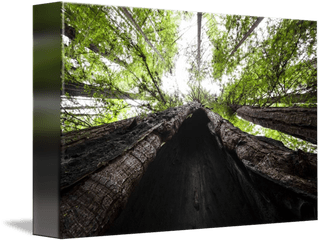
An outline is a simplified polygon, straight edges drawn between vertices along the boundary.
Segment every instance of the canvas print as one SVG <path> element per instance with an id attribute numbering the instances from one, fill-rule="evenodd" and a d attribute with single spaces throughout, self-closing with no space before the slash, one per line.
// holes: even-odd
<path id="1" fill-rule="evenodd" d="M 59 233 L 61 238 L 71 238 L 220 227 L 313 220 L 317 220 L 317 22 L 303 19 L 287 19 L 223 14 L 208 12 L 196 12 L 69 3 L 63 3 L 61 11 L 62 24 L 61 28 L 62 60 L 60 103 L 61 152 L 59 194 Z"/>

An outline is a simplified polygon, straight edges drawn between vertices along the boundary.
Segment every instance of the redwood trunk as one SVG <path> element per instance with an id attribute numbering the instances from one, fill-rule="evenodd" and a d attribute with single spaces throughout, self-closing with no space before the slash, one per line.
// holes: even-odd
<path id="1" fill-rule="evenodd" d="M 317 194 L 317 154 L 306 153 L 300 150 L 296 152 L 285 147 L 281 142 L 264 137 L 254 136 L 243 132 L 217 114 L 206 110 L 209 118 L 212 121 L 209 127 L 212 133 L 220 138 L 221 144 L 224 147 L 229 151 L 235 153 L 248 169 L 258 173 L 264 175 L 273 180 L 304 193 L 312 195 L 314 198 Z"/>
<path id="2" fill-rule="evenodd" d="M 315 191 L 311 194 L 311 185 L 315 190 L 316 182 L 315 165 L 310 167 L 305 159 L 312 161 L 316 156 L 290 150 L 284 147 L 278 142 L 265 138 L 255 137 L 244 133 L 213 113 L 198 108 L 191 117 L 186 119 L 172 139 L 161 148 L 155 159 L 149 166 L 147 171 L 130 197 L 125 208 L 111 227 L 105 234 L 122 234 L 204 228 L 289 221 L 308 220 L 316 218 L 316 202 Z M 284 181 L 300 182 L 300 181 L 308 182 L 308 185 L 290 185 Z M 246 144 L 253 147 L 246 149 L 249 153 L 244 156 L 240 150 Z M 265 163 L 263 157 L 266 159 L 268 165 L 260 168 Z M 274 171 L 281 178 L 276 178 Z"/>
<path id="3" fill-rule="evenodd" d="M 194 103 L 149 115 L 145 118 L 134 118 L 65 134 L 67 142 L 62 150 L 61 175 L 60 225 L 61 237 L 81 237 L 108 234 L 170 230 L 290 221 L 317 219 L 317 155 L 293 151 L 283 146 L 280 142 L 263 137 L 256 137 L 243 132 L 216 114 Z"/>
<path id="4" fill-rule="evenodd" d="M 123 66 L 127 66 L 127 63 L 123 60 L 119 59 L 117 56 L 113 55 L 113 56 L 108 52 L 105 50 L 104 52 L 99 49 L 95 44 L 91 43 L 87 46 L 90 50 L 101 55 L 102 56 L 107 58 Z M 65 24 L 64 30 L 63 28 L 61 31 L 61 33 L 66 36 L 71 40 L 75 40 L 75 39 L 78 34 L 74 28 Z"/>
<path id="5" fill-rule="evenodd" d="M 248 103 L 252 103 L 251 104 L 255 103 L 259 101 L 266 101 L 269 105 L 277 103 L 307 103 L 313 104 L 317 103 L 317 91 L 310 91 L 310 92 L 299 94 L 300 93 L 288 94 L 282 96 L 272 97 L 267 98 L 267 97 L 254 100 L 248 100 Z"/>
<path id="6" fill-rule="evenodd" d="M 231 53 L 229 57 L 231 57 L 237 50 L 247 38 L 254 30 L 259 24 L 263 19 L 263 17 L 259 17 L 248 31 L 243 37 L 240 42 L 239 42 Z"/>
<path id="7" fill-rule="evenodd" d="M 317 108 L 300 108 L 296 107 L 282 108 L 260 108 L 254 107 L 244 106 L 236 110 L 238 116 L 239 116 L 246 120 L 262 126 L 268 128 L 274 129 L 301 139 L 308 141 L 312 143 L 317 144 Z"/>
<path id="8" fill-rule="evenodd" d="M 200 57 L 201 41 L 201 26 L 202 18 L 202 14 L 203 13 L 199 12 L 197 14 L 198 34 L 197 32 L 198 36 L 197 51 L 197 61 L 198 71 L 200 74 L 200 63 L 201 55 Z"/>
<path id="9" fill-rule="evenodd" d="M 148 165 L 154 158 L 158 149 L 173 136 L 186 117 L 199 107 L 199 103 L 192 103 L 177 108 L 169 109 L 163 112 L 150 115 L 144 119 L 139 118 L 121 121 L 121 123 L 117 123 L 109 124 L 80 131 L 81 137 L 75 136 L 75 132 L 68 133 L 64 136 L 68 141 L 62 150 L 61 169 L 61 184 L 60 219 L 60 233 L 62 238 L 75 237 L 94 236 L 99 235 L 112 224 L 126 203 L 135 186 L 145 172 Z"/>
<path id="10" fill-rule="evenodd" d="M 149 40 L 143 31 L 140 27 L 136 22 L 133 17 L 127 9 L 126 7 L 120 7 L 120 8 L 123 12 L 125 15 L 129 20 L 136 28 L 142 35 L 144 38 L 144 39 L 148 44 L 157 54 L 162 60 L 164 62 L 165 62 L 164 58 L 162 56 L 159 52 L 153 45 Z"/>
<path id="11" fill-rule="evenodd" d="M 94 93 L 100 94 L 107 98 L 122 99 L 137 99 L 137 95 L 130 93 L 121 93 L 114 91 L 114 92 L 107 90 L 101 90 L 96 87 L 82 83 L 65 83 L 64 86 L 63 92 L 67 92 L 71 96 L 72 96 L 93 97 Z M 87 86 L 88 90 L 89 88 L 89 91 L 85 90 Z"/>

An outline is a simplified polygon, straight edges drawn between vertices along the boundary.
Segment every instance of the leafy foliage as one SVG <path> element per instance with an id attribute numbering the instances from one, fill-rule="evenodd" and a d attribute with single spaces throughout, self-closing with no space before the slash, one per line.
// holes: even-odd
<path id="1" fill-rule="evenodd" d="M 181 21 L 188 21 L 196 16 L 192 13 L 175 11 L 64 3 L 62 14 L 64 21 L 62 28 L 63 46 L 63 60 L 61 97 L 61 128 L 63 132 L 71 131 L 120 120 L 128 117 L 166 110 L 171 107 L 179 106 L 189 101 L 196 101 L 218 113 L 242 129 L 252 134 L 262 134 L 281 141 L 293 149 L 298 147 L 313 151 L 313 147 L 291 137 L 273 130 L 261 130 L 250 123 L 236 117 L 236 110 L 239 106 L 246 105 L 265 107 L 287 107 L 291 106 L 314 107 L 317 102 L 317 38 L 317 23 L 312 21 L 264 18 L 258 28 L 253 28 L 261 18 L 250 16 L 211 14 L 203 13 L 203 19 L 202 33 L 207 35 L 211 59 L 198 61 L 197 49 L 203 52 L 207 50 L 202 43 L 201 48 L 194 44 L 185 49 L 179 49 L 177 44 L 183 34 L 179 28 Z M 162 78 L 167 78 L 174 73 L 176 61 L 183 51 L 187 55 L 188 78 L 183 81 L 188 83 L 189 90 L 187 94 L 182 94 L 177 90 L 169 93 L 164 91 Z M 220 86 L 220 94 L 212 93 L 204 84 L 207 79 Z"/>
<path id="2" fill-rule="evenodd" d="M 268 21 L 266 31 L 262 34 L 270 36 L 263 40 L 255 39 L 252 44 L 249 51 L 237 59 L 243 59 L 240 65 L 242 69 L 236 76 L 232 75 L 230 80 L 224 87 L 221 98 L 229 104 L 238 105 L 247 105 L 267 107 L 279 102 L 292 106 L 294 102 L 294 97 L 289 96 L 304 95 L 303 102 L 317 102 L 316 94 L 317 88 L 317 79 L 316 54 L 316 22 L 292 20 L 285 19 L 281 20 Z"/>
<path id="3" fill-rule="evenodd" d="M 212 63 L 213 66 L 212 71 L 212 77 L 216 80 L 221 81 L 222 76 L 225 74 L 231 74 L 236 68 L 240 63 L 240 61 L 246 57 L 250 53 L 245 53 L 242 48 L 237 50 L 236 53 L 230 56 L 237 43 L 239 43 L 254 21 L 256 21 L 257 17 L 242 16 L 236 15 L 222 15 L 210 14 L 207 18 L 209 19 L 208 24 L 210 29 L 207 34 L 213 46 L 213 50 Z M 254 32 L 252 35 L 256 35 Z M 219 21 L 216 19 L 219 18 Z"/>
<path id="4" fill-rule="evenodd" d="M 103 103 L 104 113 L 95 117 L 93 122 L 82 116 L 75 117 L 71 112 L 64 109 L 63 114 L 68 120 L 63 122 L 63 131 L 76 130 L 75 125 L 78 124 L 83 127 L 116 120 L 120 113 L 120 109 L 131 108 L 130 104 L 123 106 L 123 102 L 111 100 L 111 98 L 120 98 L 124 96 L 141 102 L 139 107 L 147 111 L 160 111 L 172 105 L 179 103 L 161 90 L 161 77 L 171 71 L 174 66 L 174 57 L 177 49 L 175 40 L 178 36 L 177 28 L 182 14 L 170 11 L 143 9 L 135 8 L 128 10 L 149 41 L 164 58 L 164 62 L 148 43 L 145 38 L 125 15 L 122 8 L 106 6 L 86 5 L 66 3 L 62 14 L 65 20 L 64 31 L 64 36 L 68 37 L 69 43 L 65 43 L 63 56 L 64 70 L 63 82 L 65 87 L 69 84 L 81 85 L 85 84 L 85 95 L 91 95 L 91 106 L 98 106 Z M 62 87 L 62 95 L 70 90 Z M 144 104 L 142 100 L 148 100 L 148 104 Z"/>
<path id="5" fill-rule="evenodd" d="M 263 135 L 281 141 L 288 147 L 295 150 L 299 148 L 306 151 L 315 152 L 316 146 L 275 130 L 262 128 L 237 117 L 235 113 L 240 106 L 245 105 L 264 107 L 288 107 L 292 106 L 307 107 L 316 107 L 317 99 L 317 77 L 316 36 L 317 26 L 316 22 L 309 21 L 282 19 L 264 19 L 264 26 L 252 32 L 241 47 L 232 55 L 230 54 L 238 43 L 241 38 L 256 19 L 255 17 L 220 15 L 211 14 L 209 18 L 210 30 L 208 34 L 213 46 L 213 52 L 211 76 L 222 85 L 221 93 L 217 100 L 209 103 L 209 107 L 244 131 L 254 135 Z M 228 81 L 222 81 L 227 77 Z"/>

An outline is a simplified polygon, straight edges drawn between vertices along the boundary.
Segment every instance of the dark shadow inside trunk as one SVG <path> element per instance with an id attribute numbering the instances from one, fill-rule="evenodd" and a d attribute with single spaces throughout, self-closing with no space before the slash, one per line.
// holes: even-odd
<path id="1" fill-rule="evenodd" d="M 155 159 L 149 166 L 145 174 L 130 197 L 127 204 L 111 228 L 104 233 L 107 235 L 162 231 L 245 225 L 299 220 L 298 215 L 277 204 L 269 197 L 256 187 L 248 171 L 242 163 L 236 158 L 235 154 L 231 154 L 224 150 L 219 141 L 218 137 L 210 132 L 207 125 L 210 122 L 206 114 L 201 108 L 194 112 L 193 116 L 185 120 L 177 133 L 159 151 Z M 313 207 L 307 204 L 302 207 L 302 218 L 310 218 Z M 267 180 L 260 185 L 268 185 Z M 280 186 L 274 191 L 281 191 Z M 259 182 L 263 178 L 256 177 Z"/>

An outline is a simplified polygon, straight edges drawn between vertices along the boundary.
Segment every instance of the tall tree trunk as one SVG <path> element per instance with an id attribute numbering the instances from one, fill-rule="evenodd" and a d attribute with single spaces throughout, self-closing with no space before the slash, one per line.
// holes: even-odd
<path id="1" fill-rule="evenodd" d="M 142 35 L 143 36 L 145 40 L 148 44 L 157 54 L 162 60 L 164 62 L 165 62 L 164 58 L 162 56 L 149 40 L 143 31 L 140 27 L 136 22 L 130 13 L 127 9 L 128 8 L 122 7 L 120 7 L 120 8 L 129 20 Z"/>
<path id="2" fill-rule="evenodd" d="M 280 142 L 269 138 L 251 135 L 243 132 L 217 114 L 206 109 L 207 114 L 211 122 L 209 128 L 211 132 L 219 137 L 222 146 L 229 151 L 237 155 L 240 160 L 242 161 L 246 168 L 250 169 L 255 172 L 265 175 L 265 176 L 289 187 L 294 188 L 298 191 L 304 192 L 304 194 L 311 194 L 314 198 L 317 194 L 317 154 L 306 153 L 300 150 L 296 151 L 287 148 Z"/>
<path id="3" fill-rule="evenodd" d="M 237 115 L 241 117 L 246 120 L 262 126 L 268 128 L 274 129 L 301 139 L 308 141 L 312 143 L 317 144 L 317 108 L 300 108 L 296 107 L 282 108 L 268 107 L 270 108 L 261 108 L 246 106 L 244 106 L 237 109 Z"/>
<path id="4" fill-rule="evenodd" d="M 61 168 L 60 234 L 62 238 L 92 236 L 103 234 L 112 224 L 125 206 L 133 190 L 145 172 L 149 164 L 155 157 L 161 145 L 171 139 L 178 130 L 184 120 L 190 116 L 200 107 L 198 103 L 190 104 L 149 115 L 145 118 L 134 118 L 65 134 L 62 151 Z M 284 207 L 283 215 L 287 211 L 300 219 L 305 215 L 312 220 L 315 210 L 317 189 L 316 180 L 316 155 L 293 151 L 284 147 L 280 142 L 262 137 L 257 137 L 244 133 L 216 114 L 206 109 L 202 109 L 208 117 L 208 125 L 201 127 L 202 131 L 209 131 L 215 137 L 218 144 L 225 157 L 223 166 L 230 165 L 233 176 L 247 192 L 256 190 L 249 202 L 255 206 L 267 206 L 267 202 L 274 202 L 277 206 L 275 211 Z M 201 195 L 207 190 L 203 189 L 195 189 L 193 203 L 194 211 L 203 211 Z M 207 168 L 206 165 L 192 169 L 201 174 L 198 169 Z M 263 216 L 272 220 L 275 212 L 271 212 L 271 216 Z M 186 144 L 195 144 L 186 139 Z M 188 156 L 192 153 L 185 153 L 180 156 Z M 204 158 L 209 154 L 201 153 Z M 234 162 L 228 155 L 233 155 Z M 193 124 L 204 124 L 201 121 Z M 194 188 L 198 184 L 194 182 Z"/>
<path id="5" fill-rule="evenodd" d="M 97 236 L 105 229 L 109 227 L 125 205 L 129 196 L 144 173 L 148 165 L 154 158 L 158 149 L 175 134 L 185 118 L 199 107 L 199 103 L 192 103 L 177 108 L 169 109 L 163 112 L 150 115 L 144 119 L 132 119 L 83 130 L 79 138 L 77 134 L 74 141 L 73 139 L 75 132 L 68 133 L 64 135 L 64 140 L 69 139 L 67 144 L 62 150 L 61 173 L 60 230 L 61 238 L 72 237 Z"/>
<path id="6" fill-rule="evenodd" d="M 65 90 L 68 90 L 71 95 L 76 96 L 89 96 L 84 91 L 84 84 L 76 83 L 67 83 L 69 84 L 65 84 Z M 139 51 L 139 52 L 143 57 L 143 62 L 144 62 L 148 72 L 161 98 L 162 102 L 166 104 L 166 102 L 158 86 L 154 77 L 150 71 L 150 70 L 146 61 L 146 57 L 143 52 Z M 77 34 L 74 28 L 69 26 L 66 23 L 64 29 L 62 29 L 61 33 L 69 38 L 69 39 L 74 40 Z M 109 59 L 111 54 L 106 52 L 104 53 L 100 51 L 98 47 L 92 43 L 87 47 L 91 50 L 96 53 L 99 53 L 100 55 Z M 157 52 L 164 62 L 164 59 L 159 53 L 156 49 L 149 41 L 144 33 L 139 27 L 130 14 L 127 10 L 128 9 L 122 9 L 125 13 L 125 11 L 130 15 L 127 15 L 128 18 L 133 20 L 140 30 L 148 44 Z M 117 97 L 123 99 L 137 99 L 137 98 L 134 94 L 126 93 L 121 93 L 117 95 Z M 126 68 L 128 67 L 128 65 L 125 61 L 120 59 L 116 56 L 114 56 L 112 60 L 113 61 Z M 110 98 L 117 98 L 112 96 L 115 94 L 109 94 L 109 92 L 105 90 L 105 96 L 110 96 Z M 135 47 L 137 49 L 139 49 L 136 45 Z M 133 73 L 129 70 L 131 73 L 135 75 L 134 73 Z M 63 91 L 60 93 L 63 94 Z M 94 93 L 94 88 L 93 91 Z"/>
<path id="7" fill-rule="evenodd" d="M 73 82 L 64 83 L 64 92 L 68 92 L 70 96 L 72 96 L 93 97 L 94 93 L 100 94 L 104 95 L 102 96 L 107 98 L 122 99 L 138 99 L 138 97 L 136 94 L 130 93 L 117 92 L 115 91 L 113 92 L 109 90 L 101 90 L 94 86 L 78 82 L 77 83 Z M 84 90 L 87 89 L 85 88 L 89 89 L 89 92 Z M 61 95 L 62 93 L 63 91 L 61 91 Z"/>
<path id="8" fill-rule="evenodd" d="M 200 54 L 201 38 L 201 26 L 202 18 L 202 14 L 203 13 L 199 12 L 197 14 L 198 31 L 198 43 L 197 50 L 198 48 L 197 53 L 197 59 L 198 71 L 200 74 Z"/>
<path id="9" fill-rule="evenodd" d="M 80 116 L 81 117 L 86 116 L 90 117 L 91 116 L 99 116 L 102 114 L 94 113 L 90 114 L 90 113 L 85 114 L 79 113 L 73 113 L 74 116 Z"/>
<path id="10" fill-rule="evenodd" d="M 90 106 L 86 105 L 84 106 L 80 106 L 72 107 L 66 106 L 68 107 L 63 107 L 63 109 L 70 110 L 74 110 L 89 109 L 102 109 L 100 108 L 104 109 L 103 108 L 107 109 L 109 107 L 104 107 L 100 106 L 96 107 L 98 106 Z"/>
<path id="11" fill-rule="evenodd" d="M 246 39 L 254 30 L 259 24 L 263 19 L 263 17 L 259 17 L 248 31 L 241 40 L 236 46 L 233 50 L 229 56 L 230 58 L 233 55 Z"/>
<path id="12" fill-rule="evenodd" d="M 91 43 L 86 47 L 92 51 L 99 54 L 104 57 L 108 59 L 112 59 L 110 60 L 113 61 L 125 67 L 127 67 L 128 64 L 123 60 L 114 55 L 112 56 L 109 52 L 105 51 L 104 52 L 100 50 L 100 48 L 95 45 L 96 44 Z M 61 34 L 65 35 L 67 37 L 72 41 L 75 40 L 76 37 L 78 33 L 76 32 L 75 28 L 72 27 L 66 24 L 65 24 L 63 29 L 61 30 Z"/>
<path id="13" fill-rule="evenodd" d="M 154 32 L 156 35 L 157 39 L 159 39 L 159 43 L 161 43 L 161 37 L 159 35 L 155 25 L 153 22 L 153 21 L 150 17 L 149 21 L 152 26 L 154 30 Z M 146 20 L 148 18 L 147 16 Z M 143 26 L 142 24 L 141 27 Z"/>
<path id="14" fill-rule="evenodd" d="M 261 100 L 266 100 L 269 105 L 277 103 L 307 103 L 305 102 L 313 103 L 317 103 L 317 92 L 316 90 L 314 91 L 310 91 L 302 94 L 298 93 L 291 94 L 291 93 L 284 95 L 280 96 L 272 97 L 267 98 L 267 97 L 254 100 L 246 100 L 251 104 L 253 104 Z"/>
<path id="15" fill-rule="evenodd" d="M 106 234 L 124 234 L 157 231 L 182 230 L 192 228 L 215 227 L 266 223 L 297 220 L 315 219 L 316 197 L 304 196 L 295 189 L 291 189 L 253 170 L 246 168 L 244 164 L 231 149 L 227 149 L 221 144 L 220 137 L 210 131 L 208 125 L 213 129 L 214 125 L 207 116 L 205 110 L 201 108 L 195 111 L 190 118 L 186 119 L 172 139 L 163 146 L 130 197 L 125 208 Z M 269 147 L 294 155 L 298 154 L 288 149 L 279 147 L 270 141 L 265 143 L 269 139 L 255 138 L 256 144 L 259 148 L 249 150 L 252 155 L 257 154 L 264 143 Z M 284 176 L 289 177 L 285 171 Z M 226 142 L 232 138 L 227 138 Z"/>

